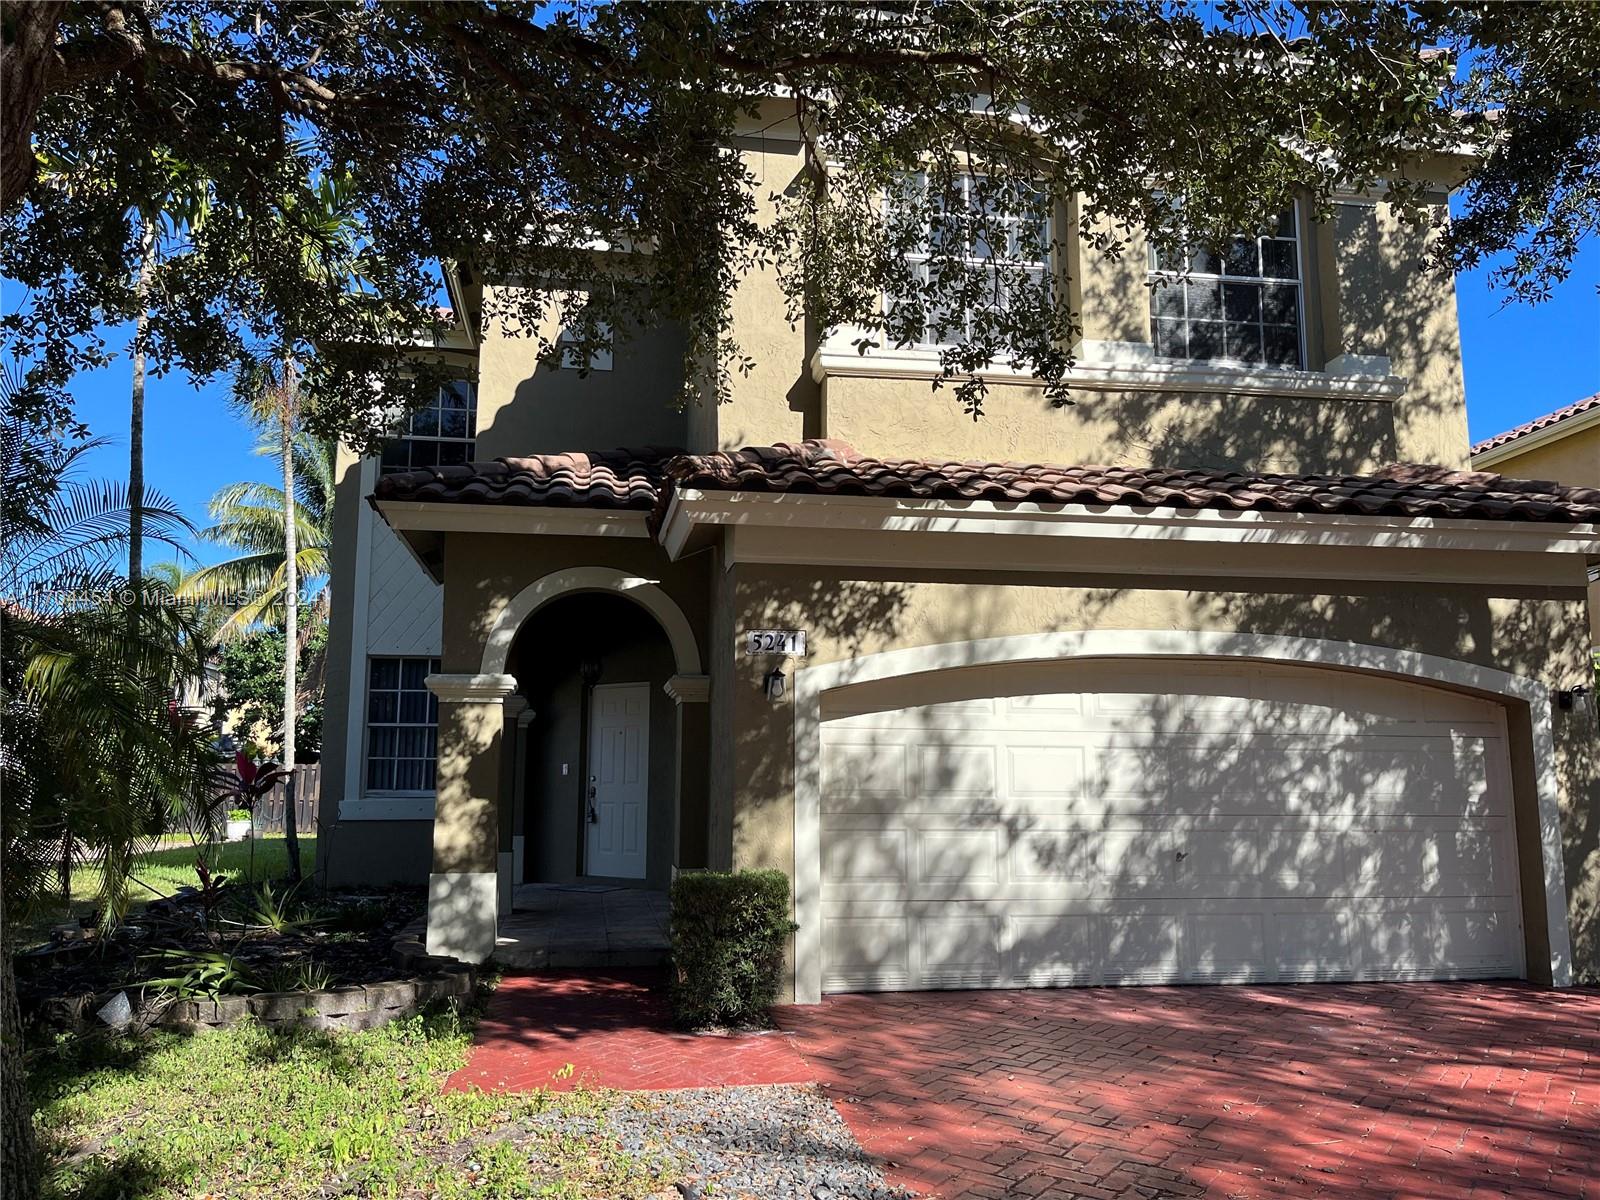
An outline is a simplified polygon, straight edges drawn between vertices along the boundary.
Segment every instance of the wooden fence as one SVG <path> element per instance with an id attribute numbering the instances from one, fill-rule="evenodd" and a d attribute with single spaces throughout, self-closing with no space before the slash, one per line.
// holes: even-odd
<path id="1" fill-rule="evenodd" d="M 308 764 L 295 767 L 296 785 L 296 824 L 300 836 L 315 836 L 320 796 L 320 764 Z M 283 833 L 287 787 L 281 782 L 257 802 L 254 812 L 254 828 L 257 833 Z"/>

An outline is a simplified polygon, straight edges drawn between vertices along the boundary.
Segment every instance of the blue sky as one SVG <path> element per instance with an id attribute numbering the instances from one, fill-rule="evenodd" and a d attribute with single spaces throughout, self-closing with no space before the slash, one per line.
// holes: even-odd
<path id="1" fill-rule="evenodd" d="M 1459 277 L 1457 283 L 1471 437 L 1476 441 L 1600 390 L 1600 242 L 1590 239 L 1575 265 L 1571 276 L 1550 301 L 1539 306 L 1507 305 L 1488 288 L 1486 270 Z M 275 461 L 254 455 L 255 435 L 229 406 L 227 381 L 217 381 L 197 390 L 180 373 L 151 381 L 147 389 L 146 469 L 148 485 L 169 495 L 198 526 L 206 523 L 206 502 L 221 486 L 242 478 L 277 482 Z M 127 462 L 129 367 L 124 356 L 107 368 L 79 377 L 74 388 L 82 420 L 112 444 L 93 453 L 86 465 L 85 476 L 126 478 Z M 215 547 L 197 546 L 194 550 L 202 561 L 216 561 L 227 553 Z M 153 561 L 168 556 L 152 545 L 146 555 Z M 126 332 L 110 340 L 126 344 Z"/>

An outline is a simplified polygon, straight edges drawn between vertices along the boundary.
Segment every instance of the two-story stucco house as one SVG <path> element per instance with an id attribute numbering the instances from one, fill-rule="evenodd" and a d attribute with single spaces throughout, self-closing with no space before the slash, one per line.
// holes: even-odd
<path id="1" fill-rule="evenodd" d="M 490 952 L 514 883 L 597 881 L 661 889 L 679 868 L 779 867 L 794 883 L 793 992 L 1113 983 L 1520 977 L 1561 985 L 1600 968 L 1596 723 L 1591 696 L 1585 571 L 1600 549 L 1600 493 L 1470 473 L 1454 288 L 1417 269 L 1425 235 L 1370 195 L 1344 195 L 1323 223 L 1305 205 L 1223 264 L 1153 294 L 1150 256 L 1100 257 L 1087 246 L 1050 265 L 1083 311 L 1072 407 L 1052 407 L 1034 380 L 996 368 L 984 418 L 974 423 L 942 389 L 932 346 L 871 352 L 789 325 L 775 278 L 753 273 L 733 298 L 738 341 L 757 361 L 727 406 L 676 411 L 679 340 L 671 327 L 640 330 L 588 373 L 536 365 L 532 345 L 480 321 L 491 280 L 458 281 L 460 385 L 416 418 L 381 461 L 341 457 L 320 858 L 330 882 L 428 880 L 430 949 L 476 960 Z M 804 171 L 800 134 L 774 115 L 740 144 L 766 196 Z"/>

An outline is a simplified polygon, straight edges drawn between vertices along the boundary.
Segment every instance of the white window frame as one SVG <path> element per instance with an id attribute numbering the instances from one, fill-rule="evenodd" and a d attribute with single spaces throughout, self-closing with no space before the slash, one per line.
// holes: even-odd
<path id="1" fill-rule="evenodd" d="M 1297 339 L 1297 362 L 1291 366 L 1220 356 L 1215 357 L 1171 356 L 1161 354 L 1156 332 L 1158 287 L 1148 287 L 1149 303 L 1148 331 L 1155 361 L 1164 364 L 1181 364 L 1193 366 L 1213 365 L 1259 372 L 1302 373 L 1308 370 L 1308 349 L 1306 324 L 1305 283 L 1307 260 L 1300 205 L 1296 200 L 1286 210 L 1291 214 L 1296 270 L 1294 279 L 1261 275 L 1251 276 L 1229 275 L 1221 273 L 1191 272 L 1185 277 L 1176 272 L 1159 269 L 1154 245 L 1147 252 L 1147 276 L 1150 281 L 1165 280 L 1164 288 L 1183 289 L 1189 281 L 1216 283 L 1219 291 L 1219 301 L 1225 306 L 1226 300 L 1221 298 L 1221 286 L 1229 282 L 1293 287 L 1295 292 L 1295 316 Z M 1283 240 L 1269 235 L 1258 235 L 1255 241 L 1270 240 Z M 1190 321 L 1186 313 L 1184 319 L 1186 327 Z M 1226 325 L 1225 315 L 1219 324 Z"/>
<path id="2" fill-rule="evenodd" d="M 1053 276 L 1048 248 L 1053 241 L 1055 216 L 1052 206 L 1047 205 L 1044 219 L 1046 255 L 1045 260 L 1029 260 L 1000 255 L 978 256 L 968 253 L 961 257 L 967 267 L 983 271 L 993 264 L 1039 273 L 1041 279 L 1050 280 Z M 919 251 L 909 251 L 902 256 L 912 266 L 919 280 L 925 284 L 927 264 L 933 256 L 930 248 Z M 1012 241 L 1011 235 L 1028 220 L 1020 213 L 997 214 L 995 220 L 1008 231 L 1008 242 Z M 912 343 L 910 347 L 921 350 L 940 349 L 955 344 L 949 341 L 932 341 L 927 339 L 929 328 L 925 321 L 922 339 Z M 962 198 L 970 206 L 972 180 L 984 177 L 981 172 L 962 172 L 958 177 L 962 182 Z M 962 314 L 964 337 L 971 338 L 973 314 L 969 308 Z M 922 232 L 922 246 L 931 248 L 932 227 L 925 220 Z M 919 170 L 905 173 L 919 181 L 920 186 L 927 188 L 927 172 Z M 884 197 L 885 221 L 892 217 L 892 198 Z M 892 301 L 886 296 L 884 302 L 887 307 Z"/>
<path id="3" fill-rule="evenodd" d="M 428 722 L 402 722 L 398 720 L 399 712 L 397 703 L 396 721 L 374 723 L 371 714 L 373 665 L 381 661 L 393 661 L 400 664 L 402 685 L 404 665 L 407 660 L 424 660 L 429 663 L 429 674 L 438 674 L 440 667 L 440 656 L 420 654 L 369 654 L 366 659 L 362 713 L 361 795 L 370 798 L 433 798 L 437 787 L 410 789 L 394 787 L 378 788 L 370 786 L 374 726 L 395 730 L 398 743 L 398 731 L 404 729 L 431 728 L 437 731 L 437 717 Z M 425 688 L 430 711 L 437 713 L 437 699 Z M 438 756 L 435 744 L 434 761 L 436 780 Z M 406 690 L 403 686 L 396 689 L 397 697 L 403 695 Z M 397 764 L 401 756 L 393 754 L 392 758 Z"/>
<path id="4" fill-rule="evenodd" d="M 436 434 L 430 435 L 413 433 L 411 429 L 419 413 L 431 411 L 441 420 L 445 411 L 443 399 L 448 384 L 441 385 L 432 405 L 408 414 L 405 419 L 406 431 L 388 440 L 392 443 L 409 445 L 419 443 L 462 445 L 466 447 L 464 461 L 471 461 L 475 452 L 478 400 L 478 386 L 476 381 L 464 378 L 450 381 L 452 383 L 465 384 L 470 390 L 471 397 L 467 411 L 468 431 L 466 436 Z M 378 457 L 379 475 L 395 474 L 410 470 L 426 469 L 433 464 L 411 465 L 385 465 L 381 453 Z"/>
<path id="5" fill-rule="evenodd" d="M 557 337 L 561 349 L 559 368 L 565 370 L 587 370 L 593 372 L 613 370 L 614 348 L 610 325 L 606 322 L 596 322 L 596 329 L 604 340 L 606 346 L 593 350 L 586 365 L 578 359 L 578 351 L 575 344 L 577 340 L 569 329 L 563 329 Z"/>

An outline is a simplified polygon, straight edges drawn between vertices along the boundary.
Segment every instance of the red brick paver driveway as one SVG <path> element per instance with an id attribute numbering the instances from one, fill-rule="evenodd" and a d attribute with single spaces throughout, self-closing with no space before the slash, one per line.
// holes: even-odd
<path id="1" fill-rule="evenodd" d="M 814 1082 L 817 1072 L 794 1052 L 790 1038 L 774 1033 L 697 1036 L 673 1029 L 664 976 L 659 970 L 593 969 L 507 976 L 493 994 L 479 1025 L 469 1061 L 445 1083 L 448 1090 L 518 1091 L 540 1088 L 562 1091 L 577 1087 L 653 1090 Z"/>
<path id="2" fill-rule="evenodd" d="M 1400 984 L 1279 987 L 1135 988 L 849 996 L 779 1014 L 865 1148 L 891 1163 L 890 1180 L 942 1197 L 1407 1197 L 1600 1197 L 1600 992 L 1549 992 L 1512 984 Z"/>

